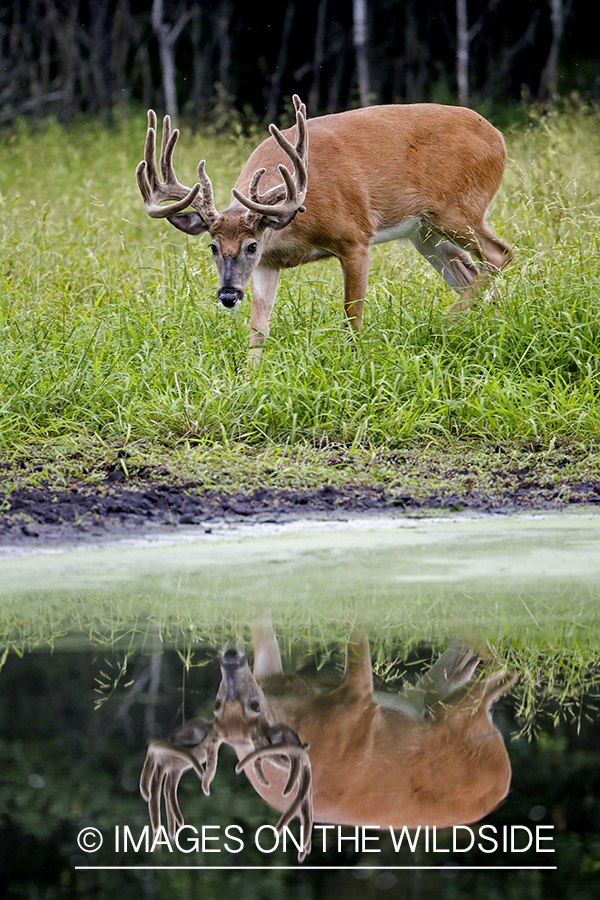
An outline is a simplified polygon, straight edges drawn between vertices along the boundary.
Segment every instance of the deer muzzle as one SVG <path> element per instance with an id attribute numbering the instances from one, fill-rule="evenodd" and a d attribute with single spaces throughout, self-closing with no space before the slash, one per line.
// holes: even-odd
<path id="1" fill-rule="evenodd" d="M 231 647 L 224 650 L 221 657 L 221 666 L 223 670 L 238 669 L 246 665 L 247 661 L 245 654 L 237 648 Z"/>
<path id="2" fill-rule="evenodd" d="M 223 651 L 221 658 L 221 672 L 226 685 L 227 695 L 229 699 L 236 699 L 238 695 L 240 688 L 239 676 L 242 670 L 247 667 L 247 659 L 244 653 L 236 648 L 232 647 Z"/>
<path id="3" fill-rule="evenodd" d="M 243 291 L 230 287 L 223 287 L 218 289 L 218 298 L 220 302 L 225 308 L 232 309 L 236 307 L 243 300 Z"/>

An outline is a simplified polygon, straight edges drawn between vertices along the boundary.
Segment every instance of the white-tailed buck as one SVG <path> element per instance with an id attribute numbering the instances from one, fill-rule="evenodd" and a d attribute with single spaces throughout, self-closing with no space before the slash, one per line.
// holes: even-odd
<path id="1" fill-rule="evenodd" d="M 446 651 L 414 687 L 399 695 L 385 695 L 391 706 L 373 693 L 372 667 L 365 631 L 357 628 L 347 645 L 345 673 L 340 685 L 283 673 L 277 642 L 268 615 L 254 620 L 254 674 L 242 652 L 228 649 L 221 658 L 222 681 L 216 698 L 213 722 L 195 718 L 174 732 L 171 742 L 153 742 L 149 746 L 140 784 L 142 796 L 148 801 L 152 826 L 157 833 L 160 823 L 161 788 L 164 792 L 169 832 L 172 836 L 184 821 L 176 798 L 180 775 L 192 767 L 197 773 L 207 794 L 216 769 L 219 744 L 231 744 L 240 759 L 236 771 L 244 770 L 256 791 L 270 805 L 283 813 L 278 825 L 280 829 L 298 814 L 303 828 L 302 860 L 310 849 L 311 823 L 389 827 L 446 826 L 474 823 L 491 811 L 507 794 L 512 772 L 503 739 L 491 720 L 491 704 L 517 681 L 513 672 L 499 671 L 470 681 L 480 658 L 464 647 L 455 646 Z"/>
<path id="2" fill-rule="evenodd" d="M 177 181 L 171 160 L 179 131 L 172 132 L 169 117 L 164 119 L 160 160 L 161 181 L 156 162 L 156 114 L 149 110 L 144 160 L 137 166 L 137 181 L 149 216 L 167 219 L 187 234 L 198 235 L 208 231 L 219 276 L 218 300 L 231 309 L 240 303 L 251 279 L 250 352 L 257 360 L 267 337 L 281 269 L 332 256 L 338 257 L 343 270 L 345 311 L 356 332 L 361 329 L 369 266 L 369 245 L 406 237 L 461 296 L 453 308 L 463 308 L 488 285 L 490 275 L 502 269 L 512 257 L 511 247 L 491 231 L 485 221 L 485 213 L 501 182 L 507 156 L 502 134 L 472 109 L 432 104 L 375 106 L 307 120 L 305 107 L 295 95 L 296 125 L 282 133 L 272 124 L 269 137 L 251 154 L 232 191 L 232 201 L 224 211 L 217 211 L 204 159 L 198 166 L 199 183 L 190 188 Z"/>

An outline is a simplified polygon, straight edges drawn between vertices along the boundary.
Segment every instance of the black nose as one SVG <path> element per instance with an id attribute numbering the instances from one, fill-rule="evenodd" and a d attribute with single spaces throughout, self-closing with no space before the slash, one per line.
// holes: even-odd
<path id="1" fill-rule="evenodd" d="M 246 658 L 243 652 L 234 647 L 223 650 L 221 661 L 222 666 L 228 669 L 239 668 L 245 665 L 246 661 Z"/>
<path id="2" fill-rule="evenodd" d="M 230 309 L 234 307 L 242 300 L 243 292 L 237 289 L 224 287 L 218 290 L 218 298 L 223 306 Z"/>

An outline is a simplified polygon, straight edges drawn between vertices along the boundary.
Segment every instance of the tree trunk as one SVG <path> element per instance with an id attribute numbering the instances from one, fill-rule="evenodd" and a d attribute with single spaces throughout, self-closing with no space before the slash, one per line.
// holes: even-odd
<path id="1" fill-rule="evenodd" d="M 161 64 L 164 97 L 167 112 L 173 119 L 177 119 L 178 109 L 176 82 L 175 46 L 183 28 L 191 16 L 189 10 L 182 13 L 175 25 L 169 26 L 163 22 L 163 0 L 153 0 L 152 9 L 152 26 L 158 41 Z"/>
<path id="2" fill-rule="evenodd" d="M 231 34 L 230 23 L 232 11 L 231 3 L 224 0 L 219 5 L 216 22 L 216 33 L 217 43 L 219 50 L 218 81 L 221 85 L 222 93 L 225 98 L 230 98 L 231 92 L 231 85 L 230 81 L 231 73 Z"/>
<path id="3" fill-rule="evenodd" d="M 456 63 L 457 82 L 459 103 L 463 106 L 467 106 L 469 101 L 469 52 L 470 38 L 468 26 L 467 0 L 456 0 L 456 38 L 457 42 Z"/>
<path id="4" fill-rule="evenodd" d="M 269 122 L 273 122 L 277 115 L 281 91 L 281 84 L 285 68 L 292 29 L 295 13 L 295 3 L 288 1 L 286 6 L 277 62 L 275 70 L 271 77 L 271 84 L 267 109 L 267 118 Z"/>
<path id="5" fill-rule="evenodd" d="M 353 0 L 353 37 L 356 60 L 360 105 L 364 107 L 370 105 L 370 92 L 369 73 L 367 53 L 367 0 Z"/>
<path id="6" fill-rule="evenodd" d="M 538 100 L 547 100 L 555 98 L 558 92 L 558 68 L 560 47 L 564 32 L 565 23 L 569 10 L 566 6 L 564 0 L 550 0 L 550 14 L 552 30 L 552 40 L 549 55 L 541 75 Z"/>
<path id="7" fill-rule="evenodd" d="M 346 43 L 344 31 L 342 27 L 339 23 L 333 22 L 330 27 L 329 38 L 329 56 L 335 62 L 331 67 L 332 71 L 328 71 L 327 88 L 327 112 L 332 114 L 340 110 L 340 98 L 345 66 L 345 57 Z"/>
<path id="8" fill-rule="evenodd" d="M 178 113 L 175 73 L 175 64 L 173 46 L 168 39 L 168 28 L 163 21 L 163 0 L 153 0 L 152 9 L 152 26 L 158 42 L 162 76 L 162 82 L 166 113 L 176 120 Z"/>
<path id="9" fill-rule="evenodd" d="M 206 114 L 207 106 L 203 92 L 204 84 L 206 79 L 207 53 L 203 51 L 201 43 L 202 38 L 203 24 L 201 9 L 197 6 L 193 6 L 189 35 L 192 51 L 192 75 L 191 84 L 186 103 L 186 109 L 196 114 Z"/>
<path id="10" fill-rule="evenodd" d="M 93 95 L 90 99 L 92 108 L 96 113 L 102 111 L 110 112 L 112 97 L 110 78 L 111 73 L 110 58 L 110 42 L 104 38 L 109 31 L 107 9 L 104 4 L 90 4 L 90 36 L 89 63 L 91 71 L 92 89 Z"/>
<path id="11" fill-rule="evenodd" d="M 327 23 L 327 18 L 328 0 L 320 0 L 318 8 L 313 60 L 313 79 L 308 96 L 308 108 L 311 114 L 314 116 L 319 108 L 321 89 L 321 70 L 324 62 L 325 52 L 325 43 Z"/>
<path id="12" fill-rule="evenodd" d="M 521 36 L 511 45 L 502 47 L 501 56 L 488 57 L 487 66 L 489 74 L 483 87 L 482 92 L 483 96 L 493 96 L 497 91 L 498 86 L 504 84 L 509 80 L 515 57 L 529 47 L 535 45 L 535 37 L 540 15 L 540 9 L 535 9 L 527 27 Z"/>
<path id="13" fill-rule="evenodd" d="M 398 91 L 405 102 L 411 103 L 423 101 L 424 97 L 428 71 L 429 55 L 429 47 L 426 41 L 423 41 L 419 33 L 419 23 L 416 8 L 415 0 L 408 0 L 404 3 L 405 23 L 403 31 L 404 39 L 404 53 L 400 61 L 400 70 L 398 76 Z"/>

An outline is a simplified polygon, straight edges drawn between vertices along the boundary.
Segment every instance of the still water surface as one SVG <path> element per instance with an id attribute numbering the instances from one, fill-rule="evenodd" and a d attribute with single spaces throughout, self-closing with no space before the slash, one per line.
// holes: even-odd
<path id="1" fill-rule="evenodd" d="M 198 536 L 190 532 L 183 541 L 0 558 L 0 625 L 3 646 L 0 701 L 0 897 L 329 897 L 437 897 L 594 898 L 600 895 L 600 721 L 597 705 L 600 659 L 600 517 L 374 521 L 329 530 L 309 524 L 257 534 L 250 530 Z M 138 791 L 149 742 L 170 797 L 178 766 L 194 751 L 202 775 L 211 746 L 219 751 L 208 797 L 193 769 L 183 772 L 177 796 L 186 825 L 178 848 L 164 831 L 153 853 L 148 805 Z M 235 775 L 236 757 L 275 741 L 288 750 L 262 765 L 247 774 Z M 304 806 L 290 824 L 285 852 L 274 831 L 281 810 L 288 809 L 304 777 Z M 215 701 L 237 702 L 245 731 L 241 739 L 216 721 Z M 302 864 L 297 863 L 300 826 L 310 808 L 315 815 L 312 849 Z M 281 797 L 295 753 L 299 766 L 289 800 Z M 239 653 L 220 666 L 221 650 L 235 645 Z M 261 661 L 255 682 L 246 663 L 256 655 Z M 205 721 L 192 731 L 188 723 L 200 715 Z M 277 676 L 278 649 L 286 677 Z M 156 797 L 161 780 L 148 778 Z M 294 740 L 311 744 L 294 751 Z"/>

